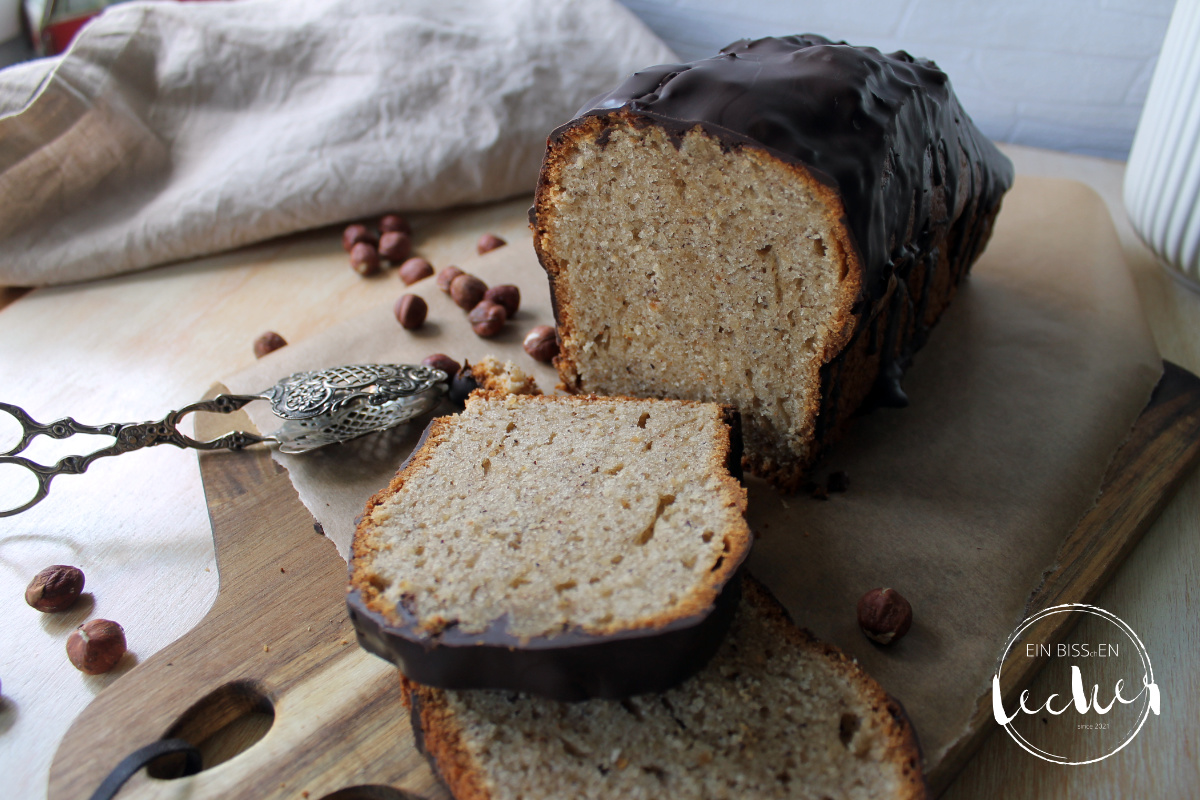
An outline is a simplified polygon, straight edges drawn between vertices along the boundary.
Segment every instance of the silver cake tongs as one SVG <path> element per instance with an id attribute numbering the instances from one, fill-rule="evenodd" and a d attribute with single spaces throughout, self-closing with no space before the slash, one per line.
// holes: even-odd
<path id="1" fill-rule="evenodd" d="M 0 455 L 0 465 L 16 465 L 34 474 L 37 488 L 28 502 L 6 509 L 1 507 L 14 504 L 0 495 L 0 518 L 21 513 L 46 498 L 51 480 L 58 475 L 83 473 L 95 460 L 162 444 L 203 450 L 238 449 L 257 443 L 276 444 L 281 452 L 301 453 L 400 425 L 432 410 L 449 390 L 450 376 L 442 370 L 424 366 L 367 363 L 292 374 L 261 393 L 240 395 L 221 394 L 168 413 L 161 421 L 84 425 L 69 417 L 47 424 L 37 423 L 23 408 L 0 401 L 0 410 L 16 420 L 22 432 L 16 445 Z M 198 441 L 177 430 L 182 417 L 197 411 L 224 413 L 235 412 L 254 400 L 269 400 L 273 413 L 284 421 L 279 429 L 266 435 L 235 431 L 209 441 Z M 89 454 L 66 456 L 50 467 L 19 455 L 38 435 L 62 440 L 76 434 L 95 434 L 115 437 L 114 443 Z"/>

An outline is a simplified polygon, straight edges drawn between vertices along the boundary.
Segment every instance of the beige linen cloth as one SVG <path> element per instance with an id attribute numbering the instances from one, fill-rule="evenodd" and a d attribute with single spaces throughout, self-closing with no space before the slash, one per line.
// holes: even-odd
<path id="1" fill-rule="evenodd" d="M 535 182 L 548 131 L 570 118 L 585 101 L 642 66 L 676 60 L 671 51 L 616 0 L 242 0 L 228 3 L 135 3 L 113 7 L 85 28 L 66 56 L 18 65 L 0 72 L 0 285 L 42 285 L 88 279 L 228 249 L 281 234 L 392 210 L 430 210 L 529 193 Z"/>

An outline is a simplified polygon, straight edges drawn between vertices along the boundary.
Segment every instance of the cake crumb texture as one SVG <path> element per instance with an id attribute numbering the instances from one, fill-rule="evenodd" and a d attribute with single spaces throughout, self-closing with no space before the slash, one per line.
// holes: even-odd
<path id="1" fill-rule="evenodd" d="M 641 628 L 654 629 L 676 620 L 705 613 L 749 549 L 750 533 L 744 519 L 746 492 L 727 469 L 731 443 L 725 408 L 705 403 L 580 397 L 561 398 L 476 392 L 460 415 L 436 420 L 414 460 L 369 505 L 355 540 L 353 584 L 363 590 L 371 607 L 433 636 L 451 627 L 464 634 L 481 634 L 495 624 L 524 641 L 569 630 L 602 635 Z"/>
<path id="2" fill-rule="evenodd" d="M 554 288 L 558 297 L 562 354 L 556 362 L 567 385 L 610 394 L 683 398 L 731 403 L 743 413 L 747 449 L 767 470 L 796 457 L 807 461 L 820 401 L 820 367 L 844 342 L 859 284 L 848 239 L 837 223 L 840 209 L 830 205 L 829 191 L 796 168 L 749 147 L 733 157 L 712 137 L 695 127 L 676 144 L 664 130 L 627 119 L 603 128 L 598 118 L 571 131 L 554 169 L 555 180 L 540 201 L 555 211 L 545 215 L 545 251 L 553 253 Z M 592 144 L 600 134 L 606 136 L 602 148 Z M 647 208 L 671 210 L 647 214 Z"/>
<path id="3" fill-rule="evenodd" d="M 926 795 L 915 736 L 901 708 L 848 657 L 794 626 L 761 586 L 747 579 L 745 597 L 725 643 L 703 672 L 665 694 L 640 695 L 623 701 L 595 700 L 565 704 L 503 691 L 457 692 L 426 688 L 405 680 L 404 691 L 428 754 L 457 799 L 568 798 L 918 798 Z"/>

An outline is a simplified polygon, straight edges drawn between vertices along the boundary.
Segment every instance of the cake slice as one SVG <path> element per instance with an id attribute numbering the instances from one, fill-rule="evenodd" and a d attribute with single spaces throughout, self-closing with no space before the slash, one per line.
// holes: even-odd
<path id="1" fill-rule="evenodd" d="M 647 68 L 593 103 L 550 135 L 531 217 L 538 256 L 549 278 L 562 346 L 555 363 L 566 387 L 582 392 L 715 401 L 733 405 L 743 416 L 747 467 L 785 489 L 797 488 L 825 447 L 863 404 L 904 404 L 899 378 L 986 243 L 1013 173 L 1011 164 L 975 127 L 953 94 L 948 78 L 933 62 L 805 35 L 736 42 L 711 59 Z"/>
<path id="2" fill-rule="evenodd" d="M 505 687 L 561 699 L 617 697 L 668 688 L 698 670 L 715 650 L 730 621 L 737 599 L 736 573 L 752 542 L 744 516 L 747 494 L 737 478 L 741 446 L 736 416 L 720 405 L 694 402 L 510 394 L 511 387 L 528 387 L 510 374 L 483 376 L 461 414 L 434 420 L 416 451 L 387 488 L 369 501 L 352 543 L 350 610 L 362 646 L 397 663 L 408 677 L 429 685 L 451 688 Z"/>
<path id="3" fill-rule="evenodd" d="M 916 737 L 901 708 L 847 656 L 793 625 L 777 602 L 758 583 L 747 577 L 742 602 L 725 643 L 705 669 L 674 690 L 619 701 L 595 700 L 572 705 L 501 691 L 458 692 L 424 687 L 403 679 L 403 691 L 419 744 L 456 800 L 507 800 L 511 798 L 670 799 L 731 798 L 925 798 Z"/>

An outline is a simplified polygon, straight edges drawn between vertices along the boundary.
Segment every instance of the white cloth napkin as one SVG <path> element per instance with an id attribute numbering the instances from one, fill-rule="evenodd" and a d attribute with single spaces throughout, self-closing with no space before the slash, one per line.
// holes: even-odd
<path id="1" fill-rule="evenodd" d="M 391 210 L 428 210 L 498 199 L 533 190 L 548 131 L 570 118 L 584 102 L 643 66 L 676 60 L 670 50 L 616 0 L 242 0 L 228 3 L 135 3 L 113 7 L 86 27 L 66 56 L 21 64 L 0 72 L 0 285 L 42 285 L 93 278 L 228 249 L 273 236 Z"/>

